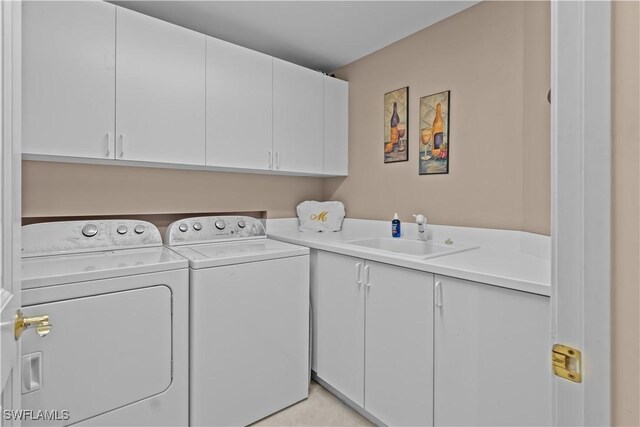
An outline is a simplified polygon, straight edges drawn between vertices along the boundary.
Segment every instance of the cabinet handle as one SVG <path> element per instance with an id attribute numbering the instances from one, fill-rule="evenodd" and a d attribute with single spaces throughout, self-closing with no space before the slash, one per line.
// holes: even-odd
<path id="1" fill-rule="evenodd" d="M 370 287 L 371 286 L 370 279 L 370 266 L 368 265 L 366 265 L 364 269 L 365 275 L 365 281 L 366 287 Z"/>
<path id="2" fill-rule="evenodd" d="M 269 169 L 272 169 L 273 167 L 273 157 L 272 152 L 270 149 L 268 152 L 268 165 Z"/>
<path id="3" fill-rule="evenodd" d="M 360 285 L 362 284 L 361 269 L 361 263 L 357 263 L 355 266 L 356 274 L 356 283 Z"/>
<path id="4" fill-rule="evenodd" d="M 107 145 L 105 157 L 110 157 L 111 139 L 111 132 L 107 132 L 106 137 L 107 135 Z"/>
<path id="5" fill-rule="evenodd" d="M 124 155 L 124 135 L 122 132 L 120 135 L 120 152 L 119 157 L 121 157 L 121 159 Z"/>
<path id="6" fill-rule="evenodd" d="M 277 150 L 275 153 L 275 169 L 279 169 L 279 153 Z"/>
<path id="7" fill-rule="evenodd" d="M 442 282 L 440 281 L 436 281 L 435 286 L 435 303 L 436 307 L 441 308 L 443 304 L 442 301 Z"/>

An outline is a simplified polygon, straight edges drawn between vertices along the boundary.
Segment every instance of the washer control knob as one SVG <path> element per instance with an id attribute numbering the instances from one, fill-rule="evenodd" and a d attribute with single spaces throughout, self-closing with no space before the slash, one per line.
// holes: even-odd
<path id="1" fill-rule="evenodd" d="M 202 224 L 198 222 L 195 222 L 193 225 L 193 229 L 197 231 L 200 231 L 202 228 Z"/>
<path id="2" fill-rule="evenodd" d="M 139 224 L 135 226 L 134 230 L 136 234 L 140 234 L 144 233 L 145 229 L 145 227 L 144 226 Z"/>
<path id="3" fill-rule="evenodd" d="M 245 221 L 241 219 L 242 220 L 239 220 L 237 224 L 239 228 L 245 228 L 246 226 L 246 225 Z"/>
<path id="4" fill-rule="evenodd" d="M 85 225 L 82 230 L 82 234 L 87 237 L 93 237 L 98 234 L 98 229 L 96 225 L 91 223 L 86 225 Z"/>
<path id="5" fill-rule="evenodd" d="M 118 225 L 116 232 L 121 235 L 125 235 L 128 231 L 128 228 L 126 226 L 123 225 L 119 226 Z"/>
<path id="6" fill-rule="evenodd" d="M 226 225 L 227 224 L 223 221 L 225 220 L 216 220 L 215 223 L 215 227 L 220 230 L 221 230 L 225 229 Z"/>
<path id="7" fill-rule="evenodd" d="M 185 232 L 189 229 L 188 228 L 187 224 L 183 223 L 181 223 L 178 228 L 181 232 Z"/>

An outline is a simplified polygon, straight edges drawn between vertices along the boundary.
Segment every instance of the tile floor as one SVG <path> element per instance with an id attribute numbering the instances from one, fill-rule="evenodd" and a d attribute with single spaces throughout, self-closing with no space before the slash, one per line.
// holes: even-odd
<path id="1" fill-rule="evenodd" d="M 373 424 L 339 400 L 318 384 L 316 382 L 312 382 L 310 387 L 309 398 L 303 401 L 282 410 L 253 424 L 252 426 L 277 426 L 281 427 L 290 426 L 298 426 L 302 427 L 311 426 L 373 426 Z"/>

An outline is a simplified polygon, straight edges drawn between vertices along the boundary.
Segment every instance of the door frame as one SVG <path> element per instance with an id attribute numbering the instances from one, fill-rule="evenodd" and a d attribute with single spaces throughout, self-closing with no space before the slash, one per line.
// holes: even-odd
<path id="1" fill-rule="evenodd" d="M 21 410 L 20 365 L 20 343 L 15 340 L 13 332 L 15 313 L 21 306 L 21 155 L 21 60 L 22 6 L 21 1 L 9 1 L 3 0 L 0 5 L 1 43 L 0 81 L 2 98 L 0 109 L 1 122 L 0 127 L 1 142 L 0 151 L 0 190 L 2 197 L 0 204 L 0 270 L 1 274 L 0 301 L 2 353 L 0 386 L 3 394 L 2 410 Z M 2 424 L 19 425 L 21 420 L 14 418 L 6 419 L 2 413 Z"/>
<path id="2" fill-rule="evenodd" d="M 552 425 L 611 425 L 611 419 L 611 295 L 611 1 L 551 1 L 551 89 L 553 97 L 551 111 L 552 230 L 552 342 L 575 347 L 582 352 L 582 383 L 577 384 L 555 376 L 552 382 Z"/>

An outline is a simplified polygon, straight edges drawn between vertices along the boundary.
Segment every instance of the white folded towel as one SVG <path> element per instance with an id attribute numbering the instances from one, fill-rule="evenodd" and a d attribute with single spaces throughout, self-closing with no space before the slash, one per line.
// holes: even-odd
<path id="1" fill-rule="evenodd" d="M 299 220 L 299 231 L 321 232 L 324 231 L 340 231 L 345 214 L 345 208 L 342 202 L 336 201 L 323 202 L 311 201 L 304 201 L 297 206 L 297 213 Z"/>

